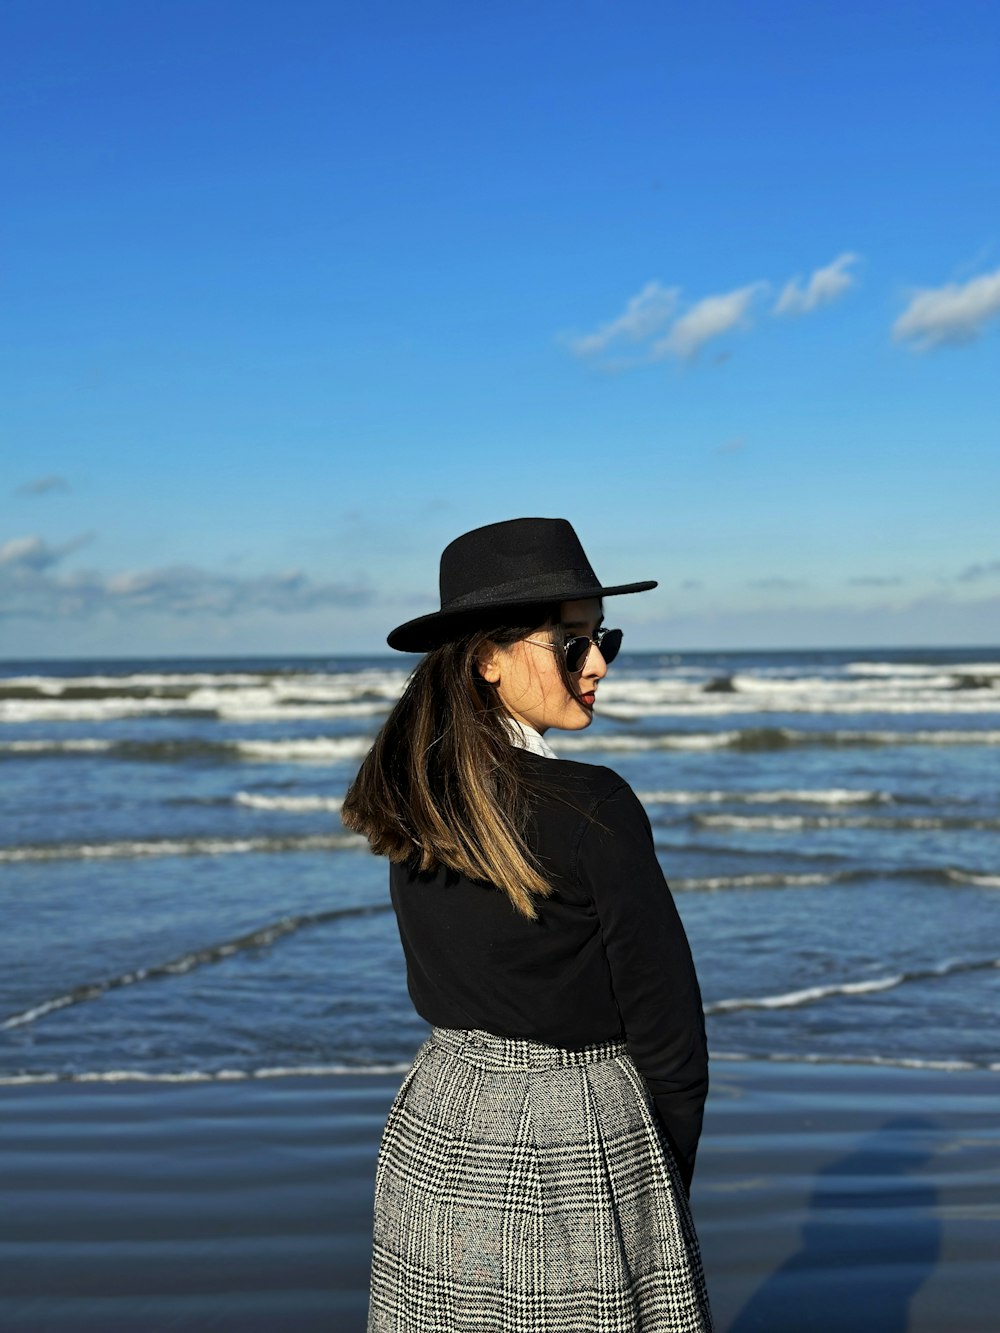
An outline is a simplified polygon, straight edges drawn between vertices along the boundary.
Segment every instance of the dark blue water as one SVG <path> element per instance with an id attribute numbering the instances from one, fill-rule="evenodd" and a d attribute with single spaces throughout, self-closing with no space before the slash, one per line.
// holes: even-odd
<path id="1" fill-rule="evenodd" d="M 0 899 L 4 925 L 0 979 L 0 1077 L 235 1075 L 277 1070 L 405 1065 L 427 1030 L 411 1009 L 387 883 L 388 867 L 339 824 L 339 801 L 416 659 L 390 655 L 367 658 L 178 659 L 2 663 L 0 669 Z M 616 768 L 642 797 L 699 966 L 713 1055 L 1000 1067 L 995 1017 L 1000 999 L 1000 649 L 622 655 L 608 672 L 594 724 L 585 732 L 547 734 L 560 754 Z"/>

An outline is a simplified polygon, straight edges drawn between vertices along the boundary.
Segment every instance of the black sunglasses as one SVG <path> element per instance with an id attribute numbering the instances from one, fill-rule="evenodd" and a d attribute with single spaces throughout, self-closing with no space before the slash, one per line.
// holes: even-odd
<path id="1" fill-rule="evenodd" d="M 595 644 L 601 653 L 607 665 L 615 659 L 620 649 L 623 636 L 622 629 L 612 628 L 602 628 L 597 630 L 594 636 L 575 636 L 566 640 L 564 646 L 568 671 L 573 673 L 582 669 L 588 656 L 591 643 Z"/>
<path id="2" fill-rule="evenodd" d="M 621 647 L 623 633 L 622 629 L 602 628 L 597 630 L 593 636 L 575 636 L 565 640 L 562 646 L 565 652 L 567 668 L 571 674 L 583 669 L 592 643 L 596 645 L 604 658 L 606 664 L 610 664 L 616 657 Z M 542 643 L 536 640 L 526 640 L 555 651 L 559 651 L 554 645 Z"/>

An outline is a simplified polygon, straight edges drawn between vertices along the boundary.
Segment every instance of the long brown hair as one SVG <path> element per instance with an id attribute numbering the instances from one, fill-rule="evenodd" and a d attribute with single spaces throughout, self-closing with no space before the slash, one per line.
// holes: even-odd
<path id="1" fill-rule="evenodd" d="M 506 892 L 519 914 L 537 919 L 534 896 L 548 897 L 554 890 L 526 842 L 525 831 L 534 783 L 519 761 L 505 719 L 507 715 L 496 688 L 477 672 L 477 656 L 489 641 L 502 649 L 531 634 L 549 630 L 567 692 L 577 693 L 562 652 L 561 602 L 532 604 L 512 612 L 519 622 L 477 627 L 426 653 L 412 672 L 402 694 L 382 726 L 345 797 L 341 812 L 342 823 L 367 838 L 373 852 L 395 863 L 415 862 L 420 871 L 436 871 L 441 864 L 473 880 L 493 884 Z"/>

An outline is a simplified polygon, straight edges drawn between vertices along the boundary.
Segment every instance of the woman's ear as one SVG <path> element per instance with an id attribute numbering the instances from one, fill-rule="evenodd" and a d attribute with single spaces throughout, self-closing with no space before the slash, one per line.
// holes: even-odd
<path id="1" fill-rule="evenodd" d="M 475 660 L 477 669 L 481 677 L 489 683 L 494 685 L 498 683 L 500 678 L 499 648 L 492 641 L 487 640 L 477 652 Z"/>

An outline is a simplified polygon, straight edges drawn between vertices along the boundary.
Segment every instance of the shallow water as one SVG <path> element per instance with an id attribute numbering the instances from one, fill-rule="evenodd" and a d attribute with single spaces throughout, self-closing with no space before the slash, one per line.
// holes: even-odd
<path id="1" fill-rule="evenodd" d="M 387 866 L 339 824 L 339 801 L 414 662 L 391 655 L 368 658 L 0 663 L 0 890 L 5 926 L 0 986 L 0 1076 L 209 1075 L 223 1071 L 405 1065 L 427 1030 L 407 998 L 402 957 L 387 890 Z M 1000 1067 L 994 1023 L 1000 991 L 1000 938 L 995 926 L 1000 888 L 1000 650 L 709 654 L 621 654 L 603 684 L 595 721 L 585 733 L 548 733 L 558 754 L 620 771 L 644 802 L 698 964 L 714 1056 Z"/>

